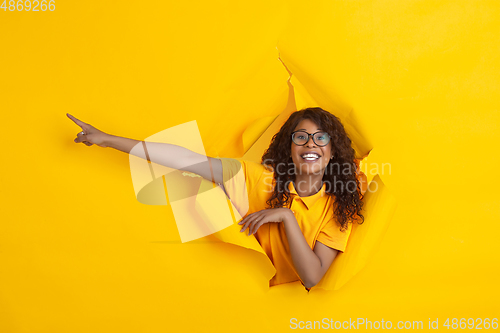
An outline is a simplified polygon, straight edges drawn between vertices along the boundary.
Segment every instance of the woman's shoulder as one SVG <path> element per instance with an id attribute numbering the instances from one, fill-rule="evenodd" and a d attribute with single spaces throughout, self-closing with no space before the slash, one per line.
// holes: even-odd
<path id="1" fill-rule="evenodd" d="M 267 177 L 272 179 L 274 174 L 272 167 L 254 161 L 241 159 L 242 158 L 220 158 L 223 166 L 224 172 L 229 174 L 234 175 L 241 171 L 247 180 L 253 183 L 257 183 L 264 178 Z"/>
<path id="2" fill-rule="evenodd" d="M 245 172 L 257 172 L 261 173 L 263 172 L 272 173 L 274 169 L 269 165 L 264 164 L 249 160 L 245 160 L 241 158 L 220 158 L 221 162 L 228 167 L 237 168 L 243 168 Z"/>

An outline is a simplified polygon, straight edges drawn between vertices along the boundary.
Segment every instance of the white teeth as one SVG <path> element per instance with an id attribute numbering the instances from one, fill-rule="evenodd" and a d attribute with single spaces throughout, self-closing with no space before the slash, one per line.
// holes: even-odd
<path id="1" fill-rule="evenodd" d="M 307 153 L 309 154 L 305 154 L 301 156 L 303 158 L 310 161 L 315 160 L 319 158 L 319 155 L 314 153 Z"/>

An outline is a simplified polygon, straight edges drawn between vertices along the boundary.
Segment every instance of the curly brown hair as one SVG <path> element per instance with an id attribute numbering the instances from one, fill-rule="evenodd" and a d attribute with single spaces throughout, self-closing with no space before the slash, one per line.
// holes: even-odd
<path id="1" fill-rule="evenodd" d="M 326 167 L 323 177 L 323 183 L 327 183 L 326 193 L 335 197 L 336 208 L 334 213 L 342 231 L 347 230 L 348 224 L 356 219 L 360 224 L 364 222 L 364 217 L 361 213 L 363 205 L 363 196 L 360 183 L 356 176 L 355 151 L 351 145 L 351 140 L 348 136 L 339 118 L 319 107 L 312 107 L 302 109 L 291 114 L 279 131 L 273 137 L 269 147 L 263 154 L 261 163 L 271 167 L 275 170 L 277 166 L 288 166 L 286 172 L 274 172 L 274 187 L 273 194 L 267 202 L 269 208 L 286 207 L 290 202 L 291 197 L 288 188 L 288 184 L 295 179 L 295 169 L 290 153 L 292 132 L 303 118 L 313 121 L 323 131 L 327 132 L 331 138 L 333 158 Z M 348 184 L 356 184 L 356 189 L 350 190 Z M 343 186 L 330 186 L 339 183 Z"/>

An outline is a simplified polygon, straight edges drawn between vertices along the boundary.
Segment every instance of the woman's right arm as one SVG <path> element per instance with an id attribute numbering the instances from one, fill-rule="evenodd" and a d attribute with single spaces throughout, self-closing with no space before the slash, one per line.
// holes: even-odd
<path id="1" fill-rule="evenodd" d="M 144 159 L 148 159 L 152 162 L 168 167 L 197 174 L 206 179 L 218 183 L 223 184 L 223 178 L 222 165 L 221 160 L 196 153 L 186 148 L 172 144 L 153 142 L 146 142 L 118 136 L 108 134 L 99 130 L 90 124 L 85 123 L 69 114 L 66 115 L 77 124 L 82 130 L 74 141 L 77 143 L 83 143 L 89 146 L 95 144 L 101 147 L 109 147 Z"/>

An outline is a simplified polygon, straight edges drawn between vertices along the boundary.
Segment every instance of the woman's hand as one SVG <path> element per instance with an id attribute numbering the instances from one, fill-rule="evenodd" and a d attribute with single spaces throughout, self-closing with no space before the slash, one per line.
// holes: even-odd
<path id="1" fill-rule="evenodd" d="M 237 224 L 244 225 L 240 232 L 243 232 L 248 226 L 249 230 L 248 235 L 255 234 L 259 227 L 265 223 L 272 222 L 282 222 L 286 219 L 289 214 L 293 214 L 290 209 L 286 208 L 274 208 L 270 209 L 265 209 L 251 214 L 247 216 L 241 221 Z"/>
<path id="2" fill-rule="evenodd" d="M 105 143 L 109 135 L 101 131 L 89 124 L 83 122 L 68 113 L 67 112 L 67 116 L 72 120 L 79 126 L 81 127 L 82 131 L 77 134 L 77 138 L 73 141 L 76 143 L 80 143 L 81 142 L 88 146 L 95 144 L 101 147 L 108 147 Z"/>

